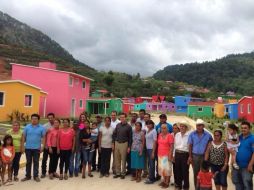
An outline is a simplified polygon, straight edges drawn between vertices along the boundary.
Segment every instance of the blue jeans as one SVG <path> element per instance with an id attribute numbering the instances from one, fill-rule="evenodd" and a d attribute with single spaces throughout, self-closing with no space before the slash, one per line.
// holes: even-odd
<path id="1" fill-rule="evenodd" d="M 84 149 L 82 150 L 83 158 L 83 164 L 86 165 L 88 163 L 90 166 L 92 164 L 93 156 L 93 155 L 95 151 L 94 150 L 92 151 L 89 149 Z"/>
<path id="2" fill-rule="evenodd" d="M 239 170 L 233 169 L 232 174 L 232 180 L 235 186 L 235 189 L 238 190 L 253 190 L 253 182 L 252 180 L 253 174 L 247 171 L 247 168 L 240 168 Z"/>
<path id="3" fill-rule="evenodd" d="M 70 175 L 73 175 L 73 173 L 76 175 L 78 175 L 80 166 L 81 158 L 81 151 L 76 151 L 78 152 L 72 153 L 70 160 L 70 164 L 69 171 Z"/>
<path id="4" fill-rule="evenodd" d="M 228 170 L 228 166 L 226 170 L 222 172 L 221 170 L 223 167 L 223 165 L 215 165 L 211 164 L 211 170 L 213 173 L 218 172 L 219 172 L 214 179 L 214 181 L 215 185 L 225 187 L 229 186 L 227 184 L 227 178 Z"/>
<path id="5" fill-rule="evenodd" d="M 154 150 L 150 149 L 147 149 L 147 157 L 148 161 L 149 173 L 149 180 L 153 182 L 155 181 L 155 158 L 153 159 L 151 159 L 152 151 Z"/>
<path id="6" fill-rule="evenodd" d="M 25 150 L 26 158 L 26 176 L 27 178 L 31 178 L 31 173 L 32 165 L 33 163 L 33 176 L 34 178 L 38 177 L 38 172 L 39 174 L 38 168 L 39 170 L 39 164 L 40 150 L 34 149 L 27 149 Z"/>

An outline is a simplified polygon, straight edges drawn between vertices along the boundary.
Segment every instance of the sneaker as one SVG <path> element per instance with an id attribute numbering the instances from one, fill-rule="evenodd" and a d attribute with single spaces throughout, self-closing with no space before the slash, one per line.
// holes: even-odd
<path id="1" fill-rule="evenodd" d="M 39 177 L 35 177 L 34 179 L 36 182 L 40 182 L 40 178 Z"/>
<path id="2" fill-rule="evenodd" d="M 26 177 L 20 180 L 23 182 L 24 182 L 32 179 L 30 178 L 32 177 Z"/>
<path id="3" fill-rule="evenodd" d="M 47 175 L 43 174 L 42 173 L 41 178 L 45 178 L 46 176 Z"/>
<path id="4" fill-rule="evenodd" d="M 120 175 L 114 175 L 113 178 L 115 178 L 115 179 L 120 177 Z"/>
<path id="5" fill-rule="evenodd" d="M 125 175 L 121 175 L 120 177 L 121 179 L 125 179 Z"/>
<path id="6" fill-rule="evenodd" d="M 143 183 L 148 184 L 153 184 L 154 182 L 149 179 L 148 179 Z"/>
<path id="7" fill-rule="evenodd" d="M 234 169 L 239 170 L 239 166 L 235 163 L 234 162 L 233 167 Z"/>

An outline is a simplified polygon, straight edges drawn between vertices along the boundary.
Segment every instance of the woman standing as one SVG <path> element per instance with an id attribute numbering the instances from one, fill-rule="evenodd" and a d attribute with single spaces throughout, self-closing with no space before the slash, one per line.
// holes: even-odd
<path id="1" fill-rule="evenodd" d="M 94 151 L 91 151 L 92 145 L 91 135 L 90 130 L 89 128 L 84 128 L 84 129 L 80 131 L 80 137 L 81 149 L 83 158 L 82 169 L 82 177 L 83 179 L 87 176 L 85 175 L 86 171 L 86 165 L 88 165 L 88 175 L 89 177 L 93 177 L 92 173 L 91 172 L 91 168 L 93 155 Z"/>
<path id="2" fill-rule="evenodd" d="M 59 164 L 60 170 L 60 175 L 59 179 L 61 180 L 65 179 L 66 180 L 68 179 L 68 175 L 67 175 L 69 167 L 70 159 L 70 157 L 74 149 L 75 143 L 75 134 L 73 129 L 71 128 L 70 127 L 70 120 L 68 119 L 64 119 L 63 122 L 63 129 L 62 127 L 59 131 L 58 146 L 58 152 L 60 155 L 60 166 Z M 63 169 L 65 166 L 64 177 L 63 174 Z"/>
<path id="3" fill-rule="evenodd" d="M 189 189 L 189 166 L 188 161 L 189 155 L 188 150 L 189 150 L 188 146 L 189 130 L 191 129 L 191 125 L 186 121 L 182 121 L 178 124 L 180 124 L 180 132 L 175 135 L 174 142 L 174 160 L 175 164 L 174 168 L 175 186 L 175 188 L 176 190 L 181 189 Z"/>
<path id="4" fill-rule="evenodd" d="M 135 124 L 135 128 L 133 132 L 132 138 L 131 155 L 131 168 L 136 170 L 136 176 L 132 178 L 132 181 L 136 180 L 136 182 L 140 182 L 141 180 L 141 175 L 142 169 L 144 169 L 145 160 L 144 148 L 145 138 L 144 133 L 142 130 L 142 123 L 140 122 L 136 122 Z"/>
<path id="5" fill-rule="evenodd" d="M 109 175 L 110 164 L 112 149 L 113 146 L 112 141 L 113 132 L 114 130 L 112 126 L 111 128 L 111 118 L 109 117 L 105 117 L 104 122 L 104 126 L 99 129 L 99 150 L 101 153 L 101 164 L 100 177 L 106 176 L 107 178 Z"/>
<path id="6" fill-rule="evenodd" d="M 57 169 L 59 156 L 57 152 L 57 143 L 58 139 L 59 127 L 61 123 L 62 122 L 58 119 L 55 119 L 54 122 L 53 127 L 49 129 L 47 139 L 47 145 L 49 149 L 50 162 L 49 163 L 49 178 L 52 180 L 54 177 L 59 178 L 59 176 L 56 172 Z"/>
<path id="7" fill-rule="evenodd" d="M 21 143 L 23 132 L 20 128 L 20 123 L 16 121 L 12 123 L 12 130 L 11 128 L 8 132 L 7 130 L 7 134 L 11 135 L 13 139 L 13 143 L 15 150 L 15 154 L 12 165 L 12 173 L 14 176 L 14 181 L 18 181 L 19 180 L 18 177 L 19 167 L 20 159 L 22 154 L 21 147 Z"/>
<path id="8" fill-rule="evenodd" d="M 146 142 L 146 154 L 148 161 L 149 170 L 149 174 L 148 178 L 145 182 L 145 184 L 151 184 L 155 182 L 156 181 L 155 176 L 155 158 L 157 143 L 157 133 L 155 129 L 154 128 L 154 123 L 152 120 L 148 120 L 147 123 L 147 132 L 145 136 Z"/>
<path id="9" fill-rule="evenodd" d="M 209 143 L 205 154 L 205 160 L 209 160 L 211 167 L 212 173 L 216 173 L 218 174 L 214 177 L 214 181 L 216 188 L 216 190 L 226 190 L 227 188 L 227 181 L 228 167 L 229 155 L 226 142 L 223 142 L 222 139 L 222 131 L 217 129 L 217 130 L 214 131 L 214 139 L 213 141 Z"/>
<path id="10" fill-rule="evenodd" d="M 171 175 L 172 175 L 172 160 L 173 154 L 172 156 L 173 151 L 174 137 L 168 131 L 167 125 L 166 124 L 162 124 L 161 127 L 161 132 L 158 137 L 158 172 L 161 177 L 163 177 L 163 181 L 159 184 L 162 188 L 168 188 Z"/>

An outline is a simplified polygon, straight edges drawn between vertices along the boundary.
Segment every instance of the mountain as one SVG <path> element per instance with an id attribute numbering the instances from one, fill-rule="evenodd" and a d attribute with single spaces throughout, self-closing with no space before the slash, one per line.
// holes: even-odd
<path id="1" fill-rule="evenodd" d="M 95 81 L 91 83 L 91 91 L 98 89 L 105 89 L 111 92 L 105 96 L 125 97 L 136 96 L 150 96 L 158 94 L 167 96 L 171 100 L 172 96 L 188 94 L 190 93 L 187 89 L 185 84 L 176 82 L 177 83 L 170 83 L 159 80 L 154 80 L 153 78 L 141 79 L 139 72 L 135 75 L 130 75 L 125 73 L 113 72 L 112 71 L 106 72 L 100 72 L 75 59 L 72 55 L 59 44 L 43 33 L 23 23 L 0 11 L 0 80 L 11 79 L 11 67 L 9 63 L 13 62 L 28 65 L 38 66 L 38 62 L 43 61 L 51 61 L 57 63 L 57 69 L 73 72 L 93 78 Z M 195 87 L 191 87 L 191 88 L 200 90 L 194 93 L 198 96 L 203 96 L 208 95 L 203 93 L 201 88 Z"/>
<path id="2" fill-rule="evenodd" d="M 233 91 L 239 94 L 244 95 L 254 95 L 254 52 L 249 53 L 239 54 L 234 54 L 226 56 L 220 59 L 213 61 L 208 61 L 201 63 L 191 63 L 179 65 L 174 65 L 168 66 L 161 70 L 160 70 L 153 75 L 154 78 L 160 80 L 164 80 L 179 81 L 211 89 L 215 91 L 226 93 L 228 91 Z"/>
<path id="3" fill-rule="evenodd" d="M 68 51 L 63 48 L 56 42 L 46 35 L 39 31 L 23 23 L 0 11 L 0 56 L 7 62 L 15 62 L 32 65 L 36 65 L 40 61 L 44 60 L 48 60 L 56 62 L 59 69 L 77 71 L 78 73 L 87 75 L 91 77 L 98 72 L 96 70 L 80 62 L 74 58 Z"/>

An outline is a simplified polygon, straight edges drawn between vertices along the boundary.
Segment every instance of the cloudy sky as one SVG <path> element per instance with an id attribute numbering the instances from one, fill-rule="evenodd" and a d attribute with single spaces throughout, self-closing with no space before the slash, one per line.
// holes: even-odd
<path id="1" fill-rule="evenodd" d="M 163 68 L 168 65 L 181 64 L 189 62 L 211 60 L 222 57 L 228 54 L 237 53 L 249 52 L 254 50 L 254 0 L 248 0 L 140 0 L 47 0 L 0 0 L 0 10 L 33 27 L 42 31 L 59 43 L 79 60 L 99 70 L 108 70 L 121 71 L 129 73 L 135 73 L 139 72 L 144 76 L 152 75 L 156 71 Z"/>

